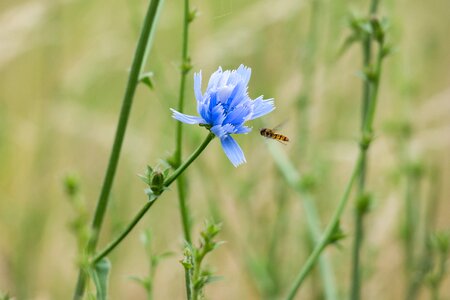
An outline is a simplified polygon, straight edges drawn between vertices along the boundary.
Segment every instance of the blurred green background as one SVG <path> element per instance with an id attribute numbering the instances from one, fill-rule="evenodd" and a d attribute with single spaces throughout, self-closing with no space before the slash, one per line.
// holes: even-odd
<path id="1" fill-rule="evenodd" d="M 369 1 L 213 0 L 191 2 L 201 12 L 190 28 L 190 50 L 194 71 L 202 70 L 204 82 L 217 67 L 236 68 L 242 63 L 253 68 L 249 91 L 252 98 L 262 95 L 275 98 L 277 109 L 254 127 L 250 135 L 237 137 L 247 157 L 247 164 L 235 169 L 223 154 L 218 141 L 214 141 L 188 171 L 189 199 L 197 237 L 204 220 L 212 217 L 222 221 L 224 229 L 219 238 L 227 242 L 209 257 L 208 263 L 225 279 L 206 287 L 209 299 L 259 299 L 272 297 L 268 290 L 275 288 L 283 295 L 310 251 L 306 236 L 305 218 L 299 196 L 290 189 L 279 174 L 258 128 L 275 126 L 287 120 L 282 130 L 292 141 L 283 150 L 297 164 L 299 172 L 313 175 L 316 182 L 315 196 L 323 224 L 327 222 L 344 188 L 357 155 L 359 131 L 361 79 L 356 75 L 362 66 L 360 45 L 353 46 L 338 59 L 337 54 L 349 32 L 348 19 L 351 13 L 366 15 Z M 70 299 L 76 280 L 76 243 L 68 225 L 75 214 L 64 192 L 63 179 L 67 174 L 77 174 L 89 211 L 93 212 L 107 162 L 130 64 L 147 1 L 25 0 L 20 1 L 2 0 L 0 4 L 0 289 L 20 299 Z M 375 195 L 374 207 L 367 219 L 367 236 L 364 247 L 364 299 L 399 299 L 404 293 L 401 232 L 405 187 L 402 169 L 406 161 L 424 170 L 418 180 L 417 208 L 426 206 L 433 191 L 437 191 L 438 207 L 433 226 L 439 230 L 449 229 L 450 197 L 450 84 L 449 0 L 380 1 L 380 15 L 391 19 L 390 40 L 396 51 L 385 61 L 375 126 L 376 138 L 371 150 L 368 187 Z M 164 2 L 147 70 L 154 71 L 155 90 L 139 85 L 133 108 L 100 244 L 104 245 L 121 230 L 146 200 L 144 185 L 135 175 L 173 153 L 175 123 L 168 109 L 177 105 L 181 51 L 182 0 Z M 184 299 L 183 269 L 180 264 L 182 239 L 176 192 L 174 188 L 163 196 L 129 237 L 112 255 L 111 299 L 144 299 L 144 290 L 127 277 L 146 274 L 147 259 L 138 234 L 147 227 L 154 233 L 154 252 L 172 251 L 176 254 L 160 263 L 155 280 L 155 299 Z M 334 264 L 339 292 L 347 296 L 352 233 L 353 198 L 347 208 L 341 225 L 349 236 L 338 247 L 326 250 Z M 194 149 L 207 132 L 198 127 L 185 126 L 184 158 Z M 266 264 L 276 221 L 283 218 L 277 235 L 272 263 L 277 267 L 277 277 L 257 267 Z M 300 290 L 305 299 L 321 299 L 321 293 L 316 274 Z M 191 73 L 188 78 L 186 97 L 186 113 L 195 113 Z M 411 127 L 411 137 L 399 137 L 398 127 Z M 307 93 L 310 105 L 301 107 L 298 103 L 301 93 Z M 442 299 L 450 297 L 449 280 L 443 284 Z M 423 300 L 429 297 L 425 289 L 420 293 Z M 284 205 L 282 217 L 279 212 L 281 201 Z M 312 10 L 317 14 L 312 23 Z"/>

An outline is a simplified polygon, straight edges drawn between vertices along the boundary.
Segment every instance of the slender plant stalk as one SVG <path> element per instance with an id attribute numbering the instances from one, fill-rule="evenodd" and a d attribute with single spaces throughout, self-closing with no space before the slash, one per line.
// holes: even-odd
<path id="1" fill-rule="evenodd" d="M 439 295 L 443 280 L 446 272 L 447 266 L 447 259 L 448 253 L 444 253 L 440 252 L 439 254 L 438 271 L 435 281 L 432 285 L 431 293 L 432 295 L 432 300 L 436 300 L 440 299 Z"/>
<path id="2" fill-rule="evenodd" d="M 364 236 L 364 218 L 367 213 L 367 208 L 361 206 L 359 202 L 361 201 L 365 201 L 366 187 L 365 187 L 367 168 L 367 147 L 360 147 L 360 151 L 362 155 L 362 162 L 361 171 L 358 184 L 358 190 L 356 198 L 354 223 L 355 229 L 352 253 L 351 287 L 350 299 L 355 300 L 360 299 L 361 295 L 361 277 L 360 254 Z M 361 134 L 364 135 L 364 125 L 366 122 L 367 112 L 369 105 L 371 89 L 371 82 L 365 79 L 363 82 L 362 96 L 361 129 Z M 370 66 L 372 58 L 372 35 L 367 35 L 364 39 L 362 44 L 363 48 L 363 70 L 367 70 Z M 378 4 L 378 0 L 372 0 L 369 13 L 372 15 L 376 14 Z"/>
<path id="3" fill-rule="evenodd" d="M 337 207 L 320 241 L 308 258 L 306 262 L 296 278 L 290 290 L 286 299 L 292 300 L 295 296 L 300 286 L 311 270 L 322 252 L 329 243 L 329 240 L 332 235 L 334 230 L 338 224 L 340 218 L 348 201 L 353 183 L 359 175 L 361 170 L 363 159 L 362 153 L 360 152 L 351 177 L 348 183 L 343 196 L 339 202 Z M 382 62 L 384 53 L 383 44 L 380 42 L 375 68 L 373 73 L 374 77 L 371 79 L 372 89 L 367 109 L 367 117 L 363 126 L 363 135 L 360 142 L 361 147 L 365 147 L 369 149 L 372 139 L 373 131 L 372 127 L 375 114 Z"/>
<path id="4" fill-rule="evenodd" d="M 300 131 L 298 143 L 298 149 L 299 153 L 302 153 L 302 157 L 305 157 L 305 153 L 307 153 L 308 140 L 310 123 L 310 109 L 311 99 L 314 87 L 314 81 L 316 70 L 317 52 L 319 35 L 318 33 L 320 17 L 320 0 L 311 0 L 311 13 L 308 36 L 305 42 L 304 51 L 301 61 L 301 68 L 304 78 L 302 91 L 299 96 L 298 103 L 300 115 L 298 127 Z"/>
<path id="5" fill-rule="evenodd" d="M 125 238 L 139 222 L 145 214 L 159 198 L 159 196 L 152 201 L 148 201 L 140 210 L 120 235 L 111 242 L 102 250 L 96 255 L 92 261 L 93 265 L 99 261 L 110 253 Z M 167 178 L 164 183 L 164 187 L 169 187 L 184 171 L 203 151 L 212 140 L 216 136 L 212 133 L 209 133 L 208 135 L 201 145 L 192 153 L 190 157 Z"/>
<path id="6" fill-rule="evenodd" d="M 299 288 L 313 267 L 322 252 L 329 243 L 329 240 L 333 232 L 337 225 L 346 205 L 348 201 L 353 184 L 359 174 L 361 168 L 361 164 L 362 160 L 360 154 L 359 157 L 354 168 L 352 175 L 346 187 L 344 194 L 340 200 L 338 206 L 333 215 L 331 220 L 325 230 L 319 242 L 315 247 L 313 251 L 307 260 L 294 281 L 294 283 L 291 288 L 286 299 L 293 300 Z"/>
<path id="7" fill-rule="evenodd" d="M 303 207 L 305 211 L 306 221 L 308 228 L 308 233 L 313 244 L 318 244 L 321 236 L 321 223 L 313 197 L 310 192 L 301 186 L 301 177 L 295 168 L 292 162 L 287 158 L 285 153 L 281 151 L 279 146 L 274 143 L 269 143 L 269 150 L 279 170 L 289 185 L 298 193 L 302 200 Z M 330 300 L 338 299 L 333 268 L 327 256 L 321 256 L 319 259 L 319 266 L 320 274 L 323 284 L 325 299 Z"/>
<path id="8" fill-rule="evenodd" d="M 189 0 L 184 0 L 183 34 L 182 35 L 182 50 L 181 59 L 182 63 L 180 68 L 181 72 L 179 95 L 179 100 L 177 110 L 183 113 L 184 107 L 186 76 L 191 68 L 188 53 L 188 43 L 189 33 L 190 15 Z M 180 176 L 177 182 L 178 198 L 183 231 L 184 239 L 189 243 L 191 243 L 191 222 L 189 210 L 186 200 L 186 184 L 184 176 Z M 181 164 L 182 158 L 182 132 L 183 126 L 182 122 L 177 122 L 176 126 L 176 140 L 174 160 L 174 164 L 176 168 Z M 185 282 L 187 298 L 191 300 L 191 277 L 188 271 L 185 269 Z"/>
<path id="9" fill-rule="evenodd" d="M 420 286 L 422 258 L 420 257 L 421 251 L 425 250 L 423 245 L 419 244 L 419 241 L 424 240 L 426 244 L 427 239 L 424 236 L 421 240 L 419 232 L 426 236 L 426 230 L 421 232 L 419 224 L 420 216 L 419 210 L 418 208 L 420 200 L 420 187 L 421 177 L 416 170 L 408 170 L 406 186 L 405 207 L 406 212 L 405 219 L 405 268 L 407 283 L 407 290 L 405 299 L 409 299 L 413 300 L 417 298 Z M 424 256 L 424 258 L 429 257 L 425 251 Z M 424 214 L 424 218 L 426 218 L 426 214 Z"/>
<path id="10" fill-rule="evenodd" d="M 184 17 L 183 26 L 182 49 L 182 57 L 181 74 L 179 96 L 179 100 L 177 109 L 179 112 L 183 112 L 184 106 L 186 76 L 191 68 L 188 53 L 188 38 L 190 18 L 189 0 L 184 0 Z M 191 243 L 191 230 L 189 210 L 186 201 L 186 197 L 185 182 L 183 176 L 181 176 L 177 183 L 178 194 L 180 210 L 183 228 L 184 238 L 187 242 Z M 174 159 L 174 163 L 176 168 L 181 164 L 182 158 L 182 132 L 183 126 L 182 122 L 177 122 L 176 133 L 176 145 Z"/>
<path id="11" fill-rule="evenodd" d="M 285 231 L 287 223 L 287 219 L 286 215 L 288 208 L 288 199 L 286 191 L 287 191 L 282 184 L 285 184 L 283 177 L 279 177 L 278 182 L 278 187 L 274 196 L 276 200 L 276 215 L 277 217 L 272 228 L 272 231 L 268 246 L 267 259 L 267 273 L 272 280 L 273 284 L 268 287 L 268 295 L 264 295 L 270 299 L 276 298 L 280 294 L 281 280 L 282 280 L 280 272 L 278 257 L 279 255 L 278 246 L 282 244 L 280 239 Z"/>
<path id="12" fill-rule="evenodd" d="M 94 252 L 97 244 L 103 221 L 109 201 L 109 197 L 116 171 L 130 113 L 136 88 L 139 81 L 139 77 L 149 38 L 154 27 L 156 15 L 160 4 L 160 0 L 152 0 L 149 5 L 135 52 L 122 105 L 118 123 L 109 161 L 102 187 L 98 200 L 91 227 L 92 229 L 92 236 L 89 241 L 87 247 L 87 254 L 89 255 Z M 84 271 L 80 268 L 78 279 L 73 297 L 73 299 L 81 299 L 84 293 L 86 280 L 87 277 Z"/>
<path id="13" fill-rule="evenodd" d="M 406 299 L 410 300 L 414 300 L 418 298 L 420 294 L 420 290 L 425 279 L 431 268 L 433 255 L 429 240 L 433 230 L 431 225 L 433 221 L 430 217 L 435 213 L 431 211 L 435 208 L 434 207 L 436 198 L 434 197 L 435 191 L 434 190 L 435 185 L 431 189 L 431 197 L 428 197 L 424 207 L 423 220 L 416 236 L 418 242 L 416 248 L 417 257 L 414 260 L 414 264 L 410 269 L 410 273 L 407 292 Z M 421 192 L 420 191 L 421 181 L 422 177 L 417 173 L 412 182 L 415 188 L 414 195 L 412 199 L 415 207 L 419 206 Z M 433 180 L 432 182 L 433 186 L 435 183 Z"/>

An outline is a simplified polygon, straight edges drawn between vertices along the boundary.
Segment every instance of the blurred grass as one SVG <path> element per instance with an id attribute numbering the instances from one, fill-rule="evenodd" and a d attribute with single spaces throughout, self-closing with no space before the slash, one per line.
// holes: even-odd
<path id="1" fill-rule="evenodd" d="M 69 234 L 68 223 L 73 215 L 63 192 L 62 181 L 65 174 L 76 171 L 81 177 L 82 191 L 92 212 L 107 161 L 128 70 L 146 1 L 6 1 L 0 3 L 0 288 L 21 299 L 67 299 L 75 283 L 75 239 Z M 282 184 L 270 155 L 256 129 L 263 126 L 274 126 L 289 118 L 283 131 L 293 142 L 284 149 L 293 160 L 304 155 L 293 150 L 300 139 L 295 104 L 305 81 L 301 62 L 310 16 L 309 2 L 287 1 L 219 1 L 192 1 L 202 14 L 191 26 L 191 45 L 194 70 L 202 69 L 205 78 L 220 65 L 227 69 L 243 63 L 253 68 L 249 93 L 254 97 L 262 94 L 276 99 L 277 110 L 261 123 L 254 124 L 254 132 L 238 139 L 247 156 L 248 164 L 235 170 L 230 164 L 215 141 L 190 170 L 189 194 L 197 232 L 210 213 L 211 201 L 224 223 L 222 238 L 228 242 L 210 257 L 210 262 L 225 279 L 208 287 L 210 299 L 258 299 L 262 297 L 245 257 L 251 253 L 260 259 L 265 259 L 276 214 L 277 190 L 286 190 L 289 218 L 277 249 L 282 283 L 287 286 L 307 254 L 302 235 L 305 217 L 295 192 Z M 436 221 L 437 228 L 448 229 L 450 187 L 444 184 L 450 179 L 450 82 L 449 1 L 439 0 L 432 1 L 382 1 L 382 14 L 390 17 L 397 52 L 387 61 L 381 87 L 379 113 L 376 120 L 377 136 L 371 154 L 369 185 L 376 195 L 376 205 L 368 220 L 368 251 L 363 262 L 368 264 L 364 299 L 398 299 L 404 293 L 401 266 L 400 217 L 402 213 L 402 188 L 390 175 L 399 165 L 394 141 L 382 125 L 400 119 L 411 123 L 413 134 L 406 146 L 410 156 L 439 166 L 443 184 Z M 355 76 L 360 64 L 360 51 L 355 46 L 338 61 L 333 60 L 347 32 L 346 17 L 350 10 L 364 12 L 367 8 L 359 2 L 323 0 L 323 15 L 319 23 L 316 73 L 312 95 L 310 140 L 312 152 L 300 170 L 317 174 L 317 203 L 323 220 L 327 220 L 346 181 L 357 149 L 360 79 Z M 166 1 L 155 38 L 154 49 L 148 69 L 155 72 L 155 91 L 141 86 L 138 91 L 115 184 L 105 232 L 100 243 L 104 243 L 125 224 L 146 198 L 136 174 L 173 152 L 174 123 L 168 109 L 176 105 L 182 12 L 177 2 Z M 138 231 L 150 226 L 154 234 L 155 252 L 173 251 L 179 253 L 160 266 L 156 274 L 155 299 L 181 299 L 184 291 L 180 259 L 181 234 L 175 192 L 171 191 L 152 209 L 138 229 L 111 257 L 113 263 L 111 299 L 143 298 L 143 291 L 127 279 L 128 275 L 145 274 L 145 254 L 138 240 Z M 344 240 L 341 251 L 328 250 L 340 280 L 340 293 L 347 292 L 349 240 Z M 186 154 L 198 144 L 204 132 L 194 127 L 186 127 Z M 187 85 L 187 113 L 195 112 L 191 75 Z M 443 297 L 450 297 L 448 279 L 443 285 Z M 350 217 L 343 220 L 344 229 L 351 231 Z M 431 179 L 425 177 L 425 190 Z"/>

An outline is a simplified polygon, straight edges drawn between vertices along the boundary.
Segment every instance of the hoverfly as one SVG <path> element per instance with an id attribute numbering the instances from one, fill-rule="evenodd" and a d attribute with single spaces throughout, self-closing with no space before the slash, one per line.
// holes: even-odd
<path id="1" fill-rule="evenodd" d="M 289 142 L 289 138 L 287 136 L 277 133 L 275 129 L 263 128 L 261 129 L 260 130 L 260 134 L 265 137 L 268 138 L 276 140 L 285 145 Z"/>

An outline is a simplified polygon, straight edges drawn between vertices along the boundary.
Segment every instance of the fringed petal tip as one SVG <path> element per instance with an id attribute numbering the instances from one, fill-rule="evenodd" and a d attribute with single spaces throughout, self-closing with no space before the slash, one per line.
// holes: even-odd
<path id="1" fill-rule="evenodd" d="M 271 112 L 275 109 L 274 100 L 273 98 L 267 99 L 263 99 L 263 96 L 261 96 L 253 100 L 253 110 L 250 119 L 251 120 L 261 117 Z"/>
<path id="2" fill-rule="evenodd" d="M 246 161 L 244 154 L 242 150 L 238 144 L 230 135 L 227 135 L 221 138 L 221 144 L 223 149 L 229 160 L 230 160 L 234 167 L 238 167 L 240 165 L 247 162 Z"/>
<path id="3" fill-rule="evenodd" d="M 172 112 L 172 117 L 177 120 L 184 123 L 193 125 L 194 124 L 202 124 L 206 123 L 204 119 L 200 117 L 188 115 L 181 113 L 171 108 L 170 109 Z"/>
<path id="4" fill-rule="evenodd" d="M 194 91 L 197 102 L 197 103 L 201 103 L 203 101 L 203 97 L 201 89 L 202 81 L 202 74 L 200 70 L 198 73 L 194 73 Z"/>

